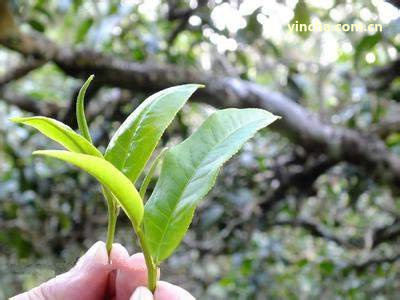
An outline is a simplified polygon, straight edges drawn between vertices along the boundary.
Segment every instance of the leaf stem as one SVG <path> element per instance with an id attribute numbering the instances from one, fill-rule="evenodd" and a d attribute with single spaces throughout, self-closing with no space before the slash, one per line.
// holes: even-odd
<path id="1" fill-rule="evenodd" d="M 150 249 L 146 239 L 142 230 L 136 223 L 134 219 L 132 219 L 128 216 L 137 235 L 144 255 L 145 261 L 147 268 L 148 282 L 148 286 L 149 290 L 154 293 L 156 288 L 157 278 L 157 267 L 150 253 Z M 117 218 L 119 209 L 117 201 L 115 197 L 111 191 L 106 187 L 102 185 L 102 191 L 107 203 L 108 211 L 108 223 L 107 234 L 106 247 L 109 258 L 114 238 Z M 165 151 L 164 150 L 156 158 L 157 162 L 153 163 L 154 165 L 154 169 L 162 155 Z"/>
<path id="2" fill-rule="evenodd" d="M 145 238 L 143 231 L 140 229 L 135 229 L 137 235 L 139 239 L 140 244 L 143 251 L 144 256 L 147 268 L 148 282 L 148 288 L 153 294 L 156 288 L 157 278 L 157 267 L 152 258 L 150 254 L 150 250 L 146 239 Z"/>
<path id="3" fill-rule="evenodd" d="M 106 247 L 108 255 L 110 255 L 114 238 L 116 226 L 117 218 L 117 211 L 115 208 L 115 204 L 114 207 L 108 209 L 108 223 L 107 232 Z"/>
<path id="4" fill-rule="evenodd" d="M 117 220 L 118 212 L 119 211 L 118 206 L 113 194 L 107 188 L 103 187 L 102 188 L 103 194 L 106 200 L 107 205 L 108 209 L 108 221 L 107 230 L 106 247 L 108 255 L 110 256 L 111 248 L 112 250 L 112 245 L 114 240 L 116 224 Z"/>
<path id="5" fill-rule="evenodd" d="M 159 163 L 164 156 L 168 148 L 166 147 L 164 148 L 163 148 L 153 161 L 149 170 L 149 171 L 145 177 L 139 191 L 139 193 L 143 201 L 147 190 L 147 188 L 152 178 Z"/>
<path id="6" fill-rule="evenodd" d="M 140 245 L 142 249 L 144 255 L 145 261 L 147 267 L 148 283 L 148 287 L 153 293 L 156 289 L 157 277 L 157 267 L 152 258 L 150 252 L 149 246 L 142 230 L 139 226 L 137 226 L 135 221 L 132 218 L 131 221 L 132 225 L 138 237 Z M 103 186 L 102 187 L 103 194 L 106 199 L 107 204 L 108 208 L 108 223 L 107 234 L 106 247 L 108 255 L 110 255 L 114 238 L 115 231 L 117 218 L 119 209 L 115 197 L 109 189 Z"/>

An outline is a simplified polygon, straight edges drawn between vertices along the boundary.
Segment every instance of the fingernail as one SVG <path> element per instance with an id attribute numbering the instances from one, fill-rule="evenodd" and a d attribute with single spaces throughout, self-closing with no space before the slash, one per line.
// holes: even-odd
<path id="1" fill-rule="evenodd" d="M 101 262 L 105 259 L 106 253 L 105 247 L 103 242 L 96 242 L 78 261 L 75 267 L 77 268 L 81 268 L 91 263 L 96 261 Z"/>
<path id="2" fill-rule="evenodd" d="M 129 254 L 125 247 L 118 243 L 114 243 L 110 254 L 110 258 L 111 264 L 116 265 L 120 264 L 129 259 Z"/>
<path id="3" fill-rule="evenodd" d="M 133 295 L 131 296 L 130 300 L 153 300 L 153 296 L 151 292 L 145 287 L 138 287 L 135 291 Z"/>

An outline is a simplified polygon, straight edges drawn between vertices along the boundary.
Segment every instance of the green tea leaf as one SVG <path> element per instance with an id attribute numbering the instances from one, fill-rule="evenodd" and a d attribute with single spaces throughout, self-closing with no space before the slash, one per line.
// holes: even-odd
<path id="1" fill-rule="evenodd" d="M 38 116 L 39 117 L 12 118 L 10 120 L 14 122 L 23 124 L 28 125 L 38 130 L 46 136 L 51 139 L 55 141 L 63 146 L 68 150 L 79 153 L 87 154 L 95 156 L 102 157 L 102 155 L 99 150 L 83 137 L 75 132 L 68 126 L 56 120 L 50 118 Z"/>
<path id="2" fill-rule="evenodd" d="M 188 99 L 201 85 L 193 84 L 188 84 L 165 89 L 149 97 L 130 115 L 117 131 L 111 140 L 105 154 L 105 158 L 113 164 L 125 174 L 132 182 L 136 181 L 151 155 L 158 143 L 163 133 L 177 113 Z"/>
<path id="3" fill-rule="evenodd" d="M 266 111 L 259 109 L 226 109 L 214 113 L 202 124 L 200 128 L 185 141 L 169 150 L 165 155 L 160 176 L 153 193 L 145 205 L 144 228 L 146 237 L 149 243 L 150 251 L 154 260 L 157 264 L 169 256 L 181 241 L 191 222 L 196 205 L 208 192 L 214 184 L 216 177 L 221 166 L 241 148 L 244 143 L 260 129 L 275 121 L 278 117 Z"/>
<path id="4" fill-rule="evenodd" d="M 83 137 L 91 143 L 92 143 L 92 141 L 89 130 L 85 115 L 84 98 L 88 87 L 90 83 L 93 79 L 95 75 L 91 75 L 84 84 L 80 90 L 78 94 L 76 105 L 76 114 L 78 126 L 81 133 Z"/>
<path id="5" fill-rule="evenodd" d="M 143 205 L 142 200 L 138 192 L 130 180 L 110 163 L 104 159 L 90 155 L 57 150 L 40 150 L 33 153 L 35 155 L 43 155 L 59 159 L 70 163 L 80 168 L 96 178 L 99 182 L 109 189 L 117 199 L 125 212 L 134 224 L 135 228 L 138 228 L 143 218 Z"/>

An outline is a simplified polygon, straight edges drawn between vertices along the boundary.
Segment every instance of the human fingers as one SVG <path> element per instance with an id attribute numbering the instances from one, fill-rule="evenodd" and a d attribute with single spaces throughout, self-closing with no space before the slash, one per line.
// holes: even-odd
<path id="1" fill-rule="evenodd" d="M 147 289 L 143 289 L 147 284 L 147 269 L 144 257 L 142 253 L 138 253 L 130 256 L 125 248 L 119 244 L 114 244 L 111 253 L 111 260 L 113 268 L 117 270 L 115 280 L 115 299 L 118 300 L 141 299 L 139 297 L 146 297 L 142 299 L 153 299 L 148 297 L 151 292 Z M 154 296 L 155 300 L 191 300 L 196 299 L 181 287 L 163 281 L 158 281 Z M 135 296 L 137 298 L 131 298 Z"/>
<path id="2" fill-rule="evenodd" d="M 108 275 L 112 268 L 108 263 L 108 257 L 104 242 L 96 242 L 78 261 L 74 267 L 69 271 L 54 278 L 27 292 L 11 298 L 13 300 L 58 300 L 81 299 L 94 300 L 103 299 L 106 291 L 108 279 Z"/>
<path id="3" fill-rule="evenodd" d="M 114 244 L 111 253 L 111 263 L 113 268 L 116 269 L 115 280 L 115 300 L 129 300 L 133 292 L 140 286 L 147 286 L 147 269 L 144 258 L 143 254 L 139 253 L 130 256 L 126 250 L 122 245 L 118 244 Z"/>

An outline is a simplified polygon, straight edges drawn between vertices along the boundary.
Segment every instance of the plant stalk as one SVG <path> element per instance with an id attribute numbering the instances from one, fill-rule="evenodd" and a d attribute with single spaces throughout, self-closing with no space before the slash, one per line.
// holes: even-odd
<path id="1" fill-rule="evenodd" d="M 131 220 L 134 230 L 139 238 L 139 242 L 143 252 L 147 268 L 148 282 L 148 287 L 150 291 L 154 293 L 156 288 L 157 278 L 157 267 L 153 260 L 151 256 L 149 247 L 143 232 L 141 228 L 135 224 L 134 220 Z M 116 201 L 113 194 L 106 188 L 102 186 L 102 190 L 107 203 L 108 209 L 108 223 L 107 234 L 106 247 L 109 258 L 114 238 L 117 218 L 119 209 Z"/>
<path id="2" fill-rule="evenodd" d="M 117 203 L 112 193 L 107 188 L 103 187 L 102 188 L 103 194 L 106 200 L 107 205 L 108 209 L 108 221 L 107 230 L 106 247 L 108 256 L 110 257 L 112 246 L 114 240 L 116 225 L 118 214 L 119 211 Z"/>
<path id="3" fill-rule="evenodd" d="M 141 229 L 135 230 L 139 239 L 140 244 L 143 251 L 144 256 L 147 268 L 148 282 L 148 288 L 153 294 L 156 288 L 157 278 L 157 267 L 154 262 L 150 254 L 150 250 L 147 242 L 144 235 L 143 231 Z"/>
<path id="4" fill-rule="evenodd" d="M 111 253 L 112 246 L 114 239 L 116 226 L 117 218 L 118 212 L 117 214 L 118 209 L 115 208 L 115 203 L 114 203 L 111 208 L 108 204 L 108 223 L 107 230 L 106 247 L 108 255 L 110 256 L 110 251 Z"/>
<path id="5" fill-rule="evenodd" d="M 152 179 L 152 178 L 159 163 L 163 158 L 168 148 L 166 147 L 161 150 L 161 151 L 156 157 L 153 161 L 152 163 L 149 171 L 145 177 L 140 188 L 139 193 L 142 199 L 145 200 L 145 195 L 149 184 Z"/>

